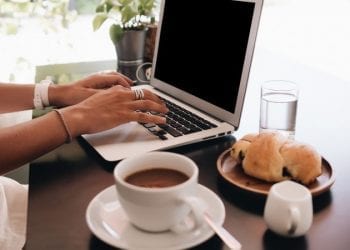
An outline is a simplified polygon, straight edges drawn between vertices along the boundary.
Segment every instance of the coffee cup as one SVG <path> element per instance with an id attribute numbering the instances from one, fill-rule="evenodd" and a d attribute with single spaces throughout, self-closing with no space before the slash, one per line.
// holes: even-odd
<path id="1" fill-rule="evenodd" d="M 270 188 L 264 210 L 264 219 L 269 229 L 274 232 L 280 235 L 290 237 L 296 237 L 304 235 L 308 231 L 311 226 L 313 218 L 313 214 L 312 197 L 309 189 L 304 186 L 293 181 L 286 180 L 275 184 Z"/>
<path id="2" fill-rule="evenodd" d="M 190 158 L 176 153 L 155 151 L 124 159 L 117 164 L 114 170 L 114 175 L 119 202 L 132 224 L 138 228 L 146 231 L 155 232 L 159 232 L 170 230 L 176 233 L 183 233 L 200 227 L 204 221 L 204 217 L 203 213 L 206 207 L 205 202 L 197 196 L 198 182 L 198 167 Z"/>

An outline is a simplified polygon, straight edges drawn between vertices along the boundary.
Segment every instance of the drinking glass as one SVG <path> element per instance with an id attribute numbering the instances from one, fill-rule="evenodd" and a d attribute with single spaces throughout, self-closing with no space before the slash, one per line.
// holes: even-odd
<path id="1" fill-rule="evenodd" d="M 295 134 L 296 118 L 297 114 L 298 98 L 298 87 L 296 83 L 290 81 L 284 80 L 272 80 L 263 83 L 261 87 L 260 117 L 260 132 L 267 132 L 277 131 L 283 134 L 289 138 L 294 140 Z"/>

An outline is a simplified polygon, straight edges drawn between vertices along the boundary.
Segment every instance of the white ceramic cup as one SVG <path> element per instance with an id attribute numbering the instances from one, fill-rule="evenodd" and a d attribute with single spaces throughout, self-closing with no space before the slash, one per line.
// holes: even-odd
<path id="1" fill-rule="evenodd" d="M 177 233 L 181 233 L 196 229 L 201 226 L 204 220 L 203 212 L 206 206 L 204 201 L 197 197 L 198 181 L 198 168 L 194 162 L 188 157 L 175 153 L 154 151 L 142 154 L 138 156 L 124 159 L 118 163 L 114 170 L 114 174 L 119 201 L 132 224 L 139 228 L 147 231 L 156 232 L 171 230 Z M 174 169 L 186 174 L 189 178 L 183 183 L 168 187 L 153 188 L 136 186 L 125 181 L 126 177 L 136 172 L 153 168 L 161 168 Z M 188 216 L 192 213 L 193 216 Z"/>
<path id="2" fill-rule="evenodd" d="M 269 229 L 278 234 L 289 237 L 296 237 L 304 235 L 308 231 L 311 226 L 313 218 L 313 212 L 312 197 L 310 191 L 304 186 L 293 181 L 288 180 L 273 184 L 269 192 L 264 210 L 264 219 Z"/>

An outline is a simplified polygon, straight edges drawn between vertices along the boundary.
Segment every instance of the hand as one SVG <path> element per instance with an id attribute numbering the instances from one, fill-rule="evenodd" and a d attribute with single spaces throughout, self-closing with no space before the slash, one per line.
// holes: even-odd
<path id="1" fill-rule="evenodd" d="M 81 102 L 75 105 L 62 109 L 62 112 L 66 119 L 70 130 L 73 136 L 84 134 L 94 133 L 113 128 L 113 127 L 132 121 L 147 123 L 165 124 L 166 119 L 160 114 L 168 112 L 168 110 L 163 101 L 157 96 L 148 90 L 144 90 L 144 99 L 140 100 L 135 100 L 135 93 L 129 88 L 119 85 L 101 91 Z M 161 115 L 154 115 L 147 111 L 155 111 Z"/>
<path id="2" fill-rule="evenodd" d="M 102 90 L 112 87 L 116 85 L 120 85 L 130 89 L 132 82 L 132 80 L 125 76 L 121 74 L 114 71 L 107 72 L 102 72 L 93 74 L 75 82 L 69 84 L 65 84 L 57 85 L 50 86 L 49 92 L 49 96 L 50 104 L 54 106 L 62 107 L 76 104 L 84 100 L 94 94 Z"/>
<path id="3" fill-rule="evenodd" d="M 131 79 L 124 75 L 115 71 L 102 71 L 104 72 L 95 73 L 86 77 L 86 78 L 79 80 L 74 83 L 77 86 L 85 88 L 96 89 L 105 89 L 111 87 L 115 85 L 120 85 L 125 87 L 130 88 L 132 81 Z"/>

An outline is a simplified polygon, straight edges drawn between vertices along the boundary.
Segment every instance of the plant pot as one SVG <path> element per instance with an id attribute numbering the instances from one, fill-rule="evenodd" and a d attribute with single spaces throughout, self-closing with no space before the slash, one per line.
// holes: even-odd
<path id="1" fill-rule="evenodd" d="M 145 41 L 144 57 L 144 61 L 147 62 L 152 62 L 155 48 L 155 44 L 157 31 L 157 24 L 151 24 L 147 26 L 147 29 Z"/>
<path id="2" fill-rule="evenodd" d="M 123 74 L 127 76 L 133 80 L 137 80 L 136 77 L 136 71 L 138 66 L 143 63 L 144 56 L 145 40 L 146 34 L 146 30 L 131 30 L 124 32 L 122 38 L 115 45 L 117 57 L 117 70 Z"/>

